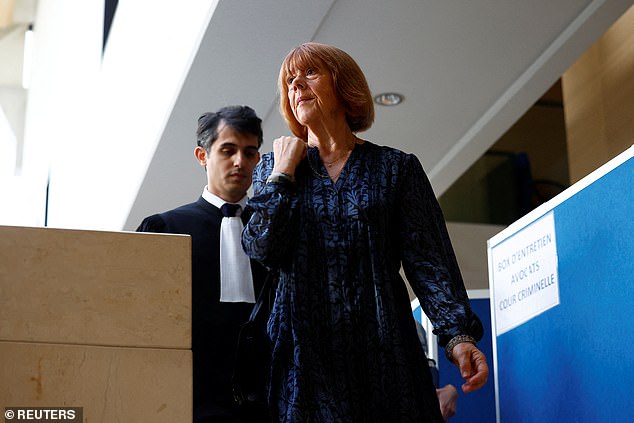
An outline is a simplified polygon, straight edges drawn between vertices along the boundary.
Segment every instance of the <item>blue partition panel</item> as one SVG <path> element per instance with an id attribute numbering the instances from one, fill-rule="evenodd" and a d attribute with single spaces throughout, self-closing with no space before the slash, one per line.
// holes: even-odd
<path id="1" fill-rule="evenodd" d="M 538 215 L 532 216 L 524 227 L 552 210 L 554 214 L 558 263 L 560 304 L 495 338 L 499 416 L 498 421 L 503 423 L 596 422 L 634 422 L 634 355 L 631 341 L 634 334 L 634 160 L 629 149 L 629 158 L 574 194 Z M 490 242 L 489 248 L 514 235 L 510 233 L 507 237 L 496 237 Z"/>

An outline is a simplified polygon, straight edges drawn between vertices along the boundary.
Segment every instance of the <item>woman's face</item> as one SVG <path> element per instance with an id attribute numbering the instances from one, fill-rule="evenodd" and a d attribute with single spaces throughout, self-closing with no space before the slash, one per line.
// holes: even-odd
<path id="1" fill-rule="evenodd" d="M 307 66 L 303 69 L 292 69 L 287 79 L 289 105 L 295 117 L 302 125 L 309 127 L 321 123 L 325 120 L 336 119 L 341 117 L 345 118 L 345 109 L 339 100 L 334 88 L 334 82 L 330 71 L 323 62 L 318 61 L 312 66 Z"/>

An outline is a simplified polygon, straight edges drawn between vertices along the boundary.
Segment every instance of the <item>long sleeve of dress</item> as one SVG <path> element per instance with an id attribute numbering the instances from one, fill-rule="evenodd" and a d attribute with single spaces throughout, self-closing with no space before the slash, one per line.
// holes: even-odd
<path id="1" fill-rule="evenodd" d="M 297 194 L 294 186 L 290 183 L 266 183 L 266 179 L 271 173 L 274 163 L 273 154 L 269 153 L 263 156 L 261 161 L 254 171 L 253 180 L 254 195 L 249 201 L 249 205 L 254 211 L 243 232 L 242 245 L 248 256 L 262 263 L 269 268 L 278 267 L 292 247 L 293 240 L 297 239 L 297 220 L 296 216 Z"/>
<path id="2" fill-rule="evenodd" d="M 439 342 L 443 346 L 453 337 L 460 334 L 468 334 L 479 340 L 482 336 L 483 330 L 480 320 L 471 310 L 462 278 L 446 227 L 443 215 L 428 179 L 417 157 L 411 154 L 406 156 L 400 181 L 399 192 L 401 216 L 402 261 L 405 274 L 419 299 L 423 309 L 432 322 L 435 328 L 434 332 L 439 336 Z"/>

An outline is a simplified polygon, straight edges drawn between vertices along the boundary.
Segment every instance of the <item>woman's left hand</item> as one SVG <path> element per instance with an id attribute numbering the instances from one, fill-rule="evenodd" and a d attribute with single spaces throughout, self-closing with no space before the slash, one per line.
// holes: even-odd
<path id="1" fill-rule="evenodd" d="M 461 375 L 466 381 L 462 386 L 463 393 L 468 393 L 481 388 L 487 381 L 489 371 L 485 356 L 474 344 L 467 342 L 463 342 L 456 345 L 453 349 L 452 354 L 453 362 L 459 367 Z"/>

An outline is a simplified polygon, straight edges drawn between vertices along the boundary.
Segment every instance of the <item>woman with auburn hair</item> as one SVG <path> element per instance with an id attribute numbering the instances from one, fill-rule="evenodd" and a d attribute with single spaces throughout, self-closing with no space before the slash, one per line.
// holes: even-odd
<path id="1" fill-rule="evenodd" d="M 275 139 L 272 152 L 263 156 L 254 173 L 254 197 L 248 202 L 255 211 L 243 233 L 243 246 L 248 255 L 280 273 L 268 330 L 273 348 L 269 384 L 269 400 L 273 421 L 295 422 L 443 422 L 436 393 L 415 326 L 406 285 L 399 272 L 401 265 L 427 316 L 432 320 L 439 341 L 466 381 L 462 391 L 469 392 L 484 386 L 488 373 L 485 357 L 475 345 L 484 332 L 479 318 L 472 312 L 439 205 L 417 156 L 359 138 L 356 134 L 371 127 L 374 117 L 372 96 L 362 70 L 348 54 L 333 46 L 309 42 L 292 49 L 283 62 L 279 73 L 280 109 L 294 135 Z"/>

